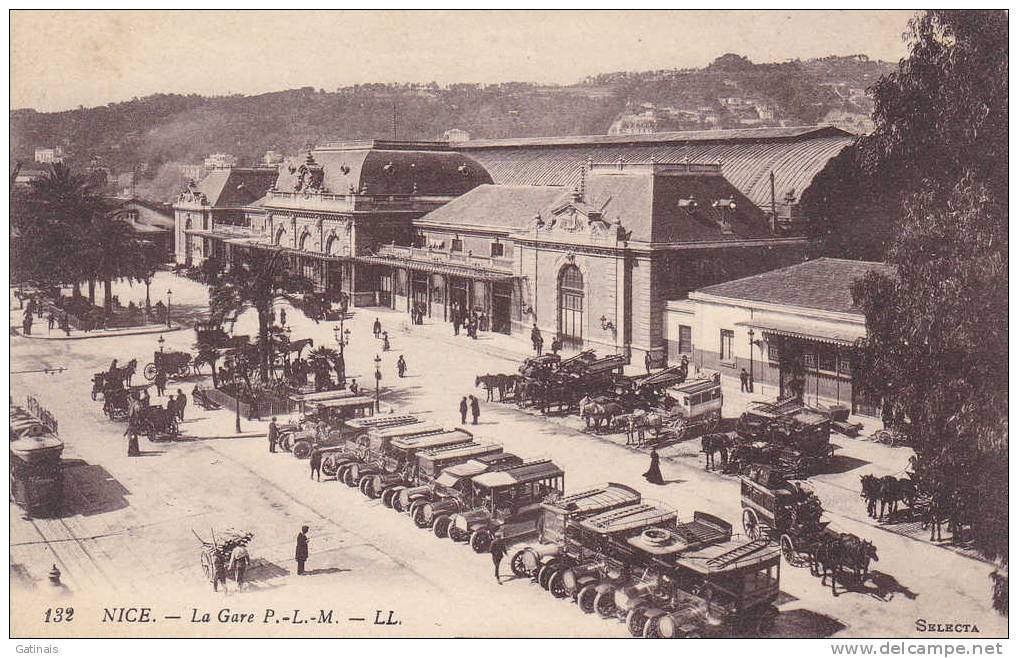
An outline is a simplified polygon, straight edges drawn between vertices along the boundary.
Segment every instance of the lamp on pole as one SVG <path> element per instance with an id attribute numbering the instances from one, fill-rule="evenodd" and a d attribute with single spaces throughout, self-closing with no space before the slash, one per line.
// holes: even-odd
<path id="1" fill-rule="evenodd" d="M 167 328 L 171 328 L 170 317 L 170 313 L 172 294 L 172 290 L 168 289 L 167 292 L 167 299 L 166 320 L 166 324 Z"/>
<path id="2" fill-rule="evenodd" d="M 241 434 L 240 415 L 240 386 L 239 381 L 236 385 L 235 392 L 235 434 Z"/>
<path id="3" fill-rule="evenodd" d="M 376 354 L 374 361 L 376 370 L 375 371 L 376 390 L 375 391 L 375 408 L 376 412 L 380 411 L 379 393 L 380 381 L 382 377 L 381 370 L 380 371 L 381 360 L 380 356 Z"/>
<path id="4" fill-rule="evenodd" d="M 339 359 L 341 366 L 339 376 L 340 380 L 339 382 L 340 386 L 345 386 L 345 359 L 344 348 L 349 343 L 350 335 L 349 329 L 344 330 L 342 324 L 342 316 L 341 318 L 341 324 L 333 327 L 334 338 L 339 348 Z"/>
<path id="5" fill-rule="evenodd" d="M 753 352 L 754 346 L 754 331 L 751 327 L 748 332 L 749 340 L 750 363 L 750 367 L 748 384 L 749 392 L 753 393 L 754 371 L 754 356 Z"/>
<path id="6" fill-rule="evenodd" d="M 164 350 L 164 343 L 166 342 L 164 336 L 161 334 L 158 339 L 159 351 L 161 354 Z"/>

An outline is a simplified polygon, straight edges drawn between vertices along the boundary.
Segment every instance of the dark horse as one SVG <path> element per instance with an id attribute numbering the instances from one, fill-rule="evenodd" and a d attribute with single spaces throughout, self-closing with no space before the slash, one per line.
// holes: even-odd
<path id="1" fill-rule="evenodd" d="M 831 579 L 832 594 L 837 596 L 837 583 L 839 579 L 844 583 L 844 574 L 846 570 L 851 571 L 857 581 L 862 582 L 867 578 L 870 561 L 878 561 L 877 551 L 873 543 L 849 533 L 836 533 L 827 529 L 810 552 L 810 565 L 812 574 L 821 576 L 821 584 L 825 585 L 829 574 Z"/>
<path id="2" fill-rule="evenodd" d="M 872 475 L 861 475 L 862 496 L 867 502 L 867 512 L 870 517 L 883 520 L 886 512 L 889 519 L 897 512 L 899 503 L 904 503 L 912 507 L 916 497 L 916 487 L 913 480 L 909 478 L 896 478 L 892 476 L 886 476 L 879 478 Z M 879 502 L 879 513 L 876 507 Z"/>
<path id="3" fill-rule="evenodd" d="M 705 434 L 701 440 L 701 451 L 705 456 L 705 469 L 715 470 L 716 466 L 714 454 L 720 452 L 722 471 L 727 466 L 728 460 L 729 438 L 726 434 L 721 433 Z"/>

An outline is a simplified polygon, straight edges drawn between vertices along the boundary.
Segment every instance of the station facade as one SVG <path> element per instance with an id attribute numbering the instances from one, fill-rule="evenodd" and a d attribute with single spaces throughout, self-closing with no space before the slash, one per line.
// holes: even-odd
<path id="1" fill-rule="evenodd" d="M 593 348 L 663 365 L 668 357 L 665 317 L 669 300 L 685 299 L 692 290 L 803 261 L 807 242 L 793 222 L 795 208 L 778 211 L 774 194 L 765 200 L 757 183 L 796 180 L 815 173 L 849 140 L 827 130 L 726 135 L 675 134 L 670 143 L 657 135 L 643 144 L 670 146 L 671 159 L 646 158 L 640 143 L 604 161 L 597 138 L 587 145 L 549 143 L 521 150 L 517 140 L 457 143 L 368 141 L 325 145 L 281 166 L 260 194 L 246 184 L 253 197 L 243 206 L 219 204 L 209 199 L 195 201 L 195 188 L 184 192 L 177 203 L 177 261 L 195 263 L 213 253 L 229 259 L 232 248 L 281 249 L 321 290 L 347 292 L 355 305 L 421 311 L 433 321 L 451 321 L 456 313 L 476 312 L 482 330 L 527 335 L 535 324 L 543 331 L 546 348 L 557 334 L 568 348 Z M 724 151 L 730 162 L 678 156 L 683 152 L 711 154 Z M 588 154 L 574 171 L 577 148 Z M 209 219 L 196 229 L 195 216 Z M 808 167 L 800 159 L 813 152 Z"/>

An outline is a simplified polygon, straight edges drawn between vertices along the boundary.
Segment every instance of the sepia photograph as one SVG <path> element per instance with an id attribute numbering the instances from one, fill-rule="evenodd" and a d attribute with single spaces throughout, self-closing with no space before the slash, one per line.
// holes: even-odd
<path id="1" fill-rule="evenodd" d="M 134 654 L 159 639 L 458 638 L 675 638 L 704 652 L 738 638 L 771 656 L 831 653 L 999 655 L 1009 634 L 1008 319 L 1008 10 L 125 10 L 13 9 L 9 18 L 9 641 L 17 653 L 62 653 L 59 640 L 103 639 Z"/>

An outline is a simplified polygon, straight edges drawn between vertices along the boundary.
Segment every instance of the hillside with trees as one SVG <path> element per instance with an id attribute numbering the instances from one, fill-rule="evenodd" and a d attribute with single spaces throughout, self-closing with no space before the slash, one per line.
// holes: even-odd
<path id="1" fill-rule="evenodd" d="M 85 168 L 94 158 L 115 175 L 134 171 L 141 190 L 150 189 L 157 198 L 179 181 L 162 170 L 167 164 L 198 163 L 208 153 L 223 152 L 237 156 L 241 164 L 256 163 L 268 149 L 291 155 L 310 144 L 333 140 L 392 137 L 395 109 L 396 136 L 401 139 L 438 139 L 450 127 L 468 131 L 475 139 L 580 134 L 604 134 L 615 119 L 630 108 L 650 105 L 668 109 L 656 130 L 693 128 L 675 117 L 684 110 L 718 112 L 715 128 L 746 125 L 735 110 L 725 110 L 718 99 L 736 97 L 773 108 L 774 118 L 753 125 L 810 124 L 818 122 L 829 110 L 843 108 L 848 101 L 840 96 L 835 84 L 854 89 L 874 81 L 892 65 L 856 56 L 758 65 L 743 57 L 727 53 L 705 68 L 604 74 L 564 87 L 515 82 L 488 85 L 466 84 L 363 84 L 330 91 L 305 88 L 248 96 L 213 96 L 161 94 L 105 106 L 49 113 L 25 109 L 11 111 L 11 161 L 31 162 L 36 146 L 62 146 L 72 169 Z"/>

